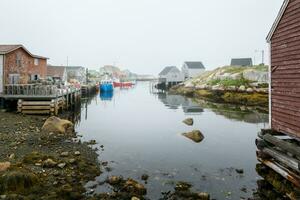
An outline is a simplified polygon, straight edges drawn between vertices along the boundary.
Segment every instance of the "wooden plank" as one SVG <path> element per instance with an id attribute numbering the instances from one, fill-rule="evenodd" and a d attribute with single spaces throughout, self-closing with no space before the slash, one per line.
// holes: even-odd
<path id="1" fill-rule="evenodd" d="M 275 119 L 278 121 L 283 122 L 290 126 L 292 126 L 295 130 L 300 131 L 300 122 L 298 117 L 292 115 L 281 113 L 276 110 L 272 108 L 272 117 L 273 121 Z"/>
<path id="2" fill-rule="evenodd" d="M 24 106 L 29 105 L 50 105 L 51 102 L 49 101 L 23 101 L 22 105 L 26 105 Z"/>
<path id="3" fill-rule="evenodd" d="M 293 126 L 289 124 L 278 120 L 274 117 L 272 117 L 272 129 L 276 130 L 277 131 L 282 132 L 293 138 L 294 138 L 300 141 L 300 137 L 299 130 L 295 130 L 294 126 Z"/>
<path id="4" fill-rule="evenodd" d="M 300 172 L 299 170 L 300 164 L 298 160 L 291 157 L 278 151 L 274 149 L 269 147 L 266 147 L 262 149 L 262 152 L 269 155 L 279 162 L 280 163 L 281 163 L 287 167 L 291 168 L 291 169 L 296 171 L 298 173 Z"/>
<path id="5" fill-rule="evenodd" d="M 50 110 L 51 107 L 49 106 L 22 106 L 22 110 Z"/>
<path id="6" fill-rule="evenodd" d="M 276 98 L 272 98 L 272 105 L 273 103 L 285 105 L 289 105 L 297 107 L 297 108 L 300 107 L 300 102 L 295 102 L 287 100 L 278 99 Z"/>
<path id="7" fill-rule="evenodd" d="M 259 161 L 272 169 L 279 174 L 284 178 L 288 180 L 293 183 L 296 187 L 300 188 L 300 177 L 296 174 L 284 167 L 278 163 L 273 161 L 267 160 L 265 160 L 258 158 Z"/>
<path id="8" fill-rule="evenodd" d="M 51 112 L 48 110 L 22 110 L 22 113 L 25 114 L 48 114 Z"/>
<path id="9" fill-rule="evenodd" d="M 287 142 L 286 142 L 275 137 L 269 134 L 267 134 L 263 136 L 263 139 L 268 142 L 279 148 L 292 154 L 298 157 L 300 157 L 300 147 L 291 143 Z"/>
<path id="10" fill-rule="evenodd" d="M 299 102 L 299 97 L 287 96 L 289 95 L 281 94 L 274 94 L 272 90 L 272 99 L 278 99 L 285 100 L 293 102 Z"/>

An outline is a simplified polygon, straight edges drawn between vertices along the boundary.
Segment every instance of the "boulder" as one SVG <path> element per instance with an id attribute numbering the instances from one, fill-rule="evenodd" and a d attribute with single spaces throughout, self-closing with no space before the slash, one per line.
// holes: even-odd
<path id="1" fill-rule="evenodd" d="M 182 135 L 188 138 L 197 143 L 200 143 L 204 138 L 203 134 L 198 130 L 194 130 L 192 131 L 187 133 L 183 133 Z"/>
<path id="2" fill-rule="evenodd" d="M 58 164 L 56 162 L 49 158 L 44 161 L 43 162 L 43 167 L 50 168 L 54 167 Z"/>
<path id="3" fill-rule="evenodd" d="M 11 163 L 9 162 L 0 162 L 0 172 L 3 172 L 7 170 L 11 165 Z"/>
<path id="4" fill-rule="evenodd" d="M 185 123 L 187 125 L 192 126 L 194 122 L 193 123 L 193 118 L 188 118 L 184 120 L 183 123 Z"/>
<path id="5" fill-rule="evenodd" d="M 246 92 L 247 91 L 249 93 L 253 93 L 255 91 L 251 88 L 247 88 Z"/>
<path id="6" fill-rule="evenodd" d="M 107 181 L 110 185 L 114 185 L 118 184 L 123 180 L 122 177 L 116 176 L 112 176 L 108 178 Z"/>
<path id="7" fill-rule="evenodd" d="M 62 169 L 66 166 L 66 163 L 59 163 L 57 166 Z"/>
<path id="8" fill-rule="evenodd" d="M 53 116 L 49 118 L 48 118 L 41 129 L 45 132 L 51 133 L 66 134 L 72 134 L 74 131 L 74 124 L 71 122 L 67 120 L 64 120 L 54 116 Z"/>
<path id="9" fill-rule="evenodd" d="M 239 88 L 239 92 L 240 91 L 244 92 L 246 89 L 247 88 L 243 85 L 242 84 Z"/>
<path id="10" fill-rule="evenodd" d="M 184 182 L 178 182 L 175 187 L 175 191 L 187 191 L 191 188 L 191 184 Z"/>
<path id="11" fill-rule="evenodd" d="M 125 182 L 123 190 L 124 189 L 127 193 L 128 192 L 132 194 L 143 195 L 145 195 L 147 192 L 146 188 L 141 184 L 134 180 L 130 179 L 129 179 Z"/>

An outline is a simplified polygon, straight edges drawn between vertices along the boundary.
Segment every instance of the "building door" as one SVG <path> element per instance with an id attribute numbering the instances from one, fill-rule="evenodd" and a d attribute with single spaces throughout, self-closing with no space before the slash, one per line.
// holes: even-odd
<path id="1" fill-rule="evenodd" d="M 0 55 L 0 93 L 4 92 L 3 91 L 4 78 L 3 75 L 3 67 L 4 63 L 3 60 L 4 56 L 2 55 Z"/>

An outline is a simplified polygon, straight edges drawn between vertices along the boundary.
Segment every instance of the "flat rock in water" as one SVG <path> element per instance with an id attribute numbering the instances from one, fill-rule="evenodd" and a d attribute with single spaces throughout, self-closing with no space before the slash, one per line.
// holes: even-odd
<path id="1" fill-rule="evenodd" d="M 187 125 L 192 126 L 194 122 L 193 123 L 193 118 L 188 118 L 184 120 L 183 123 L 185 123 Z"/>
<path id="2" fill-rule="evenodd" d="M 203 134 L 198 130 L 194 130 L 192 131 L 187 133 L 183 133 L 182 135 L 188 138 L 197 143 L 200 143 L 204 138 Z"/>

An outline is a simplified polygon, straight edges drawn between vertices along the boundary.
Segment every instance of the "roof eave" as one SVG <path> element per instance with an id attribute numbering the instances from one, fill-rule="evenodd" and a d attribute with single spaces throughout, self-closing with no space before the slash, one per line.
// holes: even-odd
<path id="1" fill-rule="evenodd" d="M 282 17 L 290 1 L 291 0 L 285 0 L 276 18 L 275 22 L 274 22 L 270 31 L 266 39 L 268 43 L 270 43 L 274 33 L 277 28 Z"/>
<path id="2" fill-rule="evenodd" d="M 23 48 L 28 54 L 34 58 L 43 59 L 47 59 L 45 60 L 49 59 L 49 58 L 41 56 L 35 55 L 33 54 L 22 45 L 21 45 L 17 46 L 17 47 L 10 50 L 6 52 L 3 52 L 3 55 L 10 53 L 20 48 Z"/>

